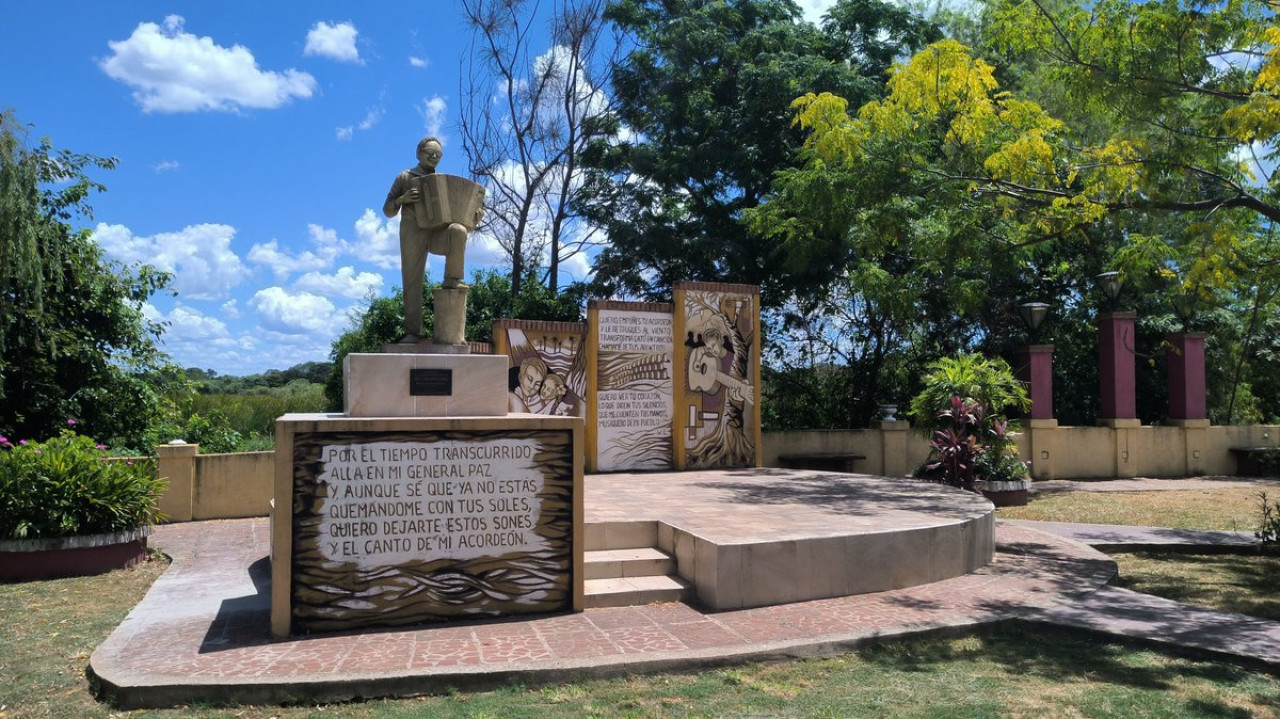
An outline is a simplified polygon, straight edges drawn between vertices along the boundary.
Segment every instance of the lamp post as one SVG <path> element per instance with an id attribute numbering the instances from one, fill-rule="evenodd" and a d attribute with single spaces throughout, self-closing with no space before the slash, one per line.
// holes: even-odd
<path id="1" fill-rule="evenodd" d="M 1096 281 L 1108 300 L 1108 310 L 1098 315 L 1100 373 L 1100 409 L 1099 424 L 1112 427 L 1135 427 L 1141 425 L 1136 415 L 1136 387 L 1134 347 L 1136 312 L 1116 310 L 1123 283 L 1119 272 L 1111 271 L 1096 275 Z"/>
<path id="2" fill-rule="evenodd" d="M 1034 424 L 1041 424 L 1045 421 L 1056 423 L 1053 410 L 1052 366 L 1053 344 L 1037 344 L 1038 331 L 1051 308 L 1049 304 L 1041 302 L 1029 302 L 1018 305 L 1018 313 L 1028 329 L 1028 343 L 1021 348 L 1020 352 L 1018 374 L 1019 380 L 1026 384 L 1031 401 L 1031 405 L 1028 418 Z"/>

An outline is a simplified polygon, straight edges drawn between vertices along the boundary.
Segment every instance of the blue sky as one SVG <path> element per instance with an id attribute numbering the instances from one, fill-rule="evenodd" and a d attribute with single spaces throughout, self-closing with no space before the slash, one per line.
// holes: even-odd
<path id="1" fill-rule="evenodd" d="M 173 273 L 176 296 L 155 296 L 146 312 L 169 323 L 162 343 L 178 364 L 243 375 L 327 358 L 332 340 L 350 326 L 349 314 L 368 294 L 386 295 L 400 282 L 396 220 L 387 220 L 379 210 L 396 173 L 415 164 L 414 147 L 423 134 L 441 135 L 446 149 L 440 171 L 467 175 L 457 130 L 459 65 L 470 39 L 456 1 L 444 0 L 398 6 L 374 3 L 106 2 L 5 3 L 5 42 L 0 44 L 0 107 L 11 107 L 36 138 L 49 136 L 56 147 L 120 159 L 117 170 L 93 174 L 110 189 L 92 199 L 96 214 L 88 226 L 111 258 L 127 263 L 146 262 Z M 468 247 L 467 267 L 505 267 L 501 252 L 489 238 L 474 237 Z M 830 2 L 807 0 L 805 16 L 816 19 Z M 566 269 L 579 280 L 590 271 L 584 259 Z M 438 279 L 443 259 L 432 256 L 428 272 Z"/>

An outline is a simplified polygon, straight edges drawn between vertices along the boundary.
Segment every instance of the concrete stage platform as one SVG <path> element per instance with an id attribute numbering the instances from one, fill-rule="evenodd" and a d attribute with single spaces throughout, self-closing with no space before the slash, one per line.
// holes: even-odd
<path id="1" fill-rule="evenodd" d="M 967 574 L 989 563 L 994 555 L 994 508 L 981 496 L 932 483 L 860 475 L 768 468 L 734 470 L 589 475 L 586 479 L 587 550 L 654 547 L 674 557 L 677 576 L 691 584 L 698 602 L 713 610 L 739 609 L 911 587 Z"/>
<path id="2" fill-rule="evenodd" d="M 593 675 L 694 668 L 742 661 L 842 651 L 869 640 L 1010 619 L 1104 584 L 1114 572 L 1114 563 L 1077 543 L 1025 529 L 1002 530 L 1002 552 L 993 563 L 994 523 L 991 505 L 979 496 L 927 483 L 797 470 L 757 469 L 679 473 L 590 475 L 586 478 L 587 548 L 594 551 L 640 544 L 670 548 L 678 573 L 694 585 L 698 597 L 690 602 L 590 609 L 583 613 L 274 639 L 269 632 L 269 522 L 264 519 L 185 523 L 157 528 L 152 542 L 173 557 L 173 565 L 91 658 L 89 668 L 104 696 L 125 708 L 199 702 L 276 703 L 415 694 L 457 687 L 491 686 L 508 681 L 553 682 Z"/>

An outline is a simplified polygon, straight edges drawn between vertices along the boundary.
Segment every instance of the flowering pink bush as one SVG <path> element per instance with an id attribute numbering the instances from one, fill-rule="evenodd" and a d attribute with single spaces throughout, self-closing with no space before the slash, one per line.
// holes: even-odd
<path id="1" fill-rule="evenodd" d="M 142 527 L 159 520 L 157 503 L 167 483 L 156 477 L 154 464 L 147 460 L 123 462 L 107 460 L 105 448 L 69 429 L 44 442 L 21 441 L 16 445 L 0 436 L 0 539 L 50 537 L 106 533 Z"/>

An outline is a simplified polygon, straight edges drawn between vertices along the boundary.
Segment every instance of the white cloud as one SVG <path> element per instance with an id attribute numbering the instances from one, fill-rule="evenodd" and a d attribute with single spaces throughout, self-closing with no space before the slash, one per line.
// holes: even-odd
<path id="1" fill-rule="evenodd" d="M 241 315 L 237 299 L 231 299 L 224 303 L 221 307 L 222 314 L 229 319 L 234 320 L 239 319 Z"/>
<path id="2" fill-rule="evenodd" d="M 167 342 L 184 342 L 218 340 L 229 338 L 230 334 L 225 323 L 215 318 L 206 316 L 195 309 L 179 303 L 166 315 L 149 304 L 143 309 L 149 319 L 167 322 L 168 326 L 163 336 Z"/>
<path id="3" fill-rule="evenodd" d="M 309 292 L 292 293 L 277 285 L 259 291 L 250 299 L 249 304 L 258 314 L 263 328 L 286 335 L 306 334 L 331 336 L 342 329 L 337 320 L 339 316 L 333 303 L 326 298 Z"/>
<path id="4" fill-rule="evenodd" d="M 349 244 L 338 237 L 336 230 L 313 223 L 308 223 L 308 230 L 309 240 L 322 254 L 332 257 L 349 249 Z"/>
<path id="5" fill-rule="evenodd" d="M 383 218 L 380 212 L 367 208 L 355 222 L 356 246 L 352 249 L 365 261 L 384 269 L 398 268 L 400 260 L 399 239 L 399 216 L 387 219 Z"/>
<path id="6" fill-rule="evenodd" d="M 248 271 L 230 245 L 236 231 L 232 226 L 220 224 L 199 224 L 186 227 L 177 232 L 159 233 L 150 237 L 135 236 L 127 226 L 99 223 L 91 237 L 101 245 L 110 258 L 128 264 L 145 263 L 173 274 L 173 286 L 180 294 L 193 299 L 216 299 L 226 296 L 227 292 L 245 278 Z"/>
<path id="7" fill-rule="evenodd" d="M 385 111 L 380 107 L 375 107 L 368 110 L 364 119 L 357 125 L 357 129 L 364 131 L 370 129 L 380 121 Z"/>
<path id="8" fill-rule="evenodd" d="M 315 91 L 316 81 L 310 74 L 292 69 L 280 73 L 260 70 L 250 50 L 239 45 L 229 48 L 218 45 L 209 37 L 200 37 L 183 31 L 183 17 L 170 14 L 161 24 L 141 22 L 127 40 L 108 42 L 112 55 L 98 64 L 108 76 L 133 88 L 133 97 L 145 112 L 191 112 L 209 110 L 236 111 L 242 108 L 273 109 L 288 103 L 295 97 L 308 98 Z"/>
<path id="9" fill-rule="evenodd" d="M 176 170 L 180 168 L 180 162 L 173 160 L 164 160 L 153 166 L 154 171 L 157 173 L 162 173 L 168 171 Z"/>
<path id="10" fill-rule="evenodd" d="M 430 60 L 427 58 L 416 56 L 410 56 L 408 62 L 413 67 L 423 69 L 430 66 Z"/>
<path id="11" fill-rule="evenodd" d="M 365 117 L 355 125 L 344 126 L 336 128 L 336 136 L 339 141 L 348 141 L 352 139 L 356 130 L 363 131 L 367 131 L 376 125 L 382 118 L 385 113 L 385 109 L 380 106 L 376 106 L 367 110 Z"/>
<path id="12" fill-rule="evenodd" d="M 295 273 L 315 271 L 330 268 L 338 256 L 348 249 L 348 243 L 338 238 L 336 231 L 314 224 L 308 224 L 308 231 L 311 244 L 316 250 L 306 250 L 299 253 L 291 253 L 280 248 L 278 240 L 255 244 L 247 254 L 248 261 L 256 265 L 269 268 L 278 281 Z"/>
<path id="13" fill-rule="evenodd" d="M 218 319 L 204 315 L 199 310 L 180 304 L 174 306 L 167 315 L 148 304 L 142 310 L 149 319 L 166 323 L 167 327 L 160 339 L 163 349 L 171 355 L 176 363 L 185 367 L 198 366 L 204 368 L 215 367 L 224 372 L 230 367 L 241 362 L 241 353 L 251 348 L 251 342 L 245 342 L 246 337 L 237 337 L 232 334 L 225 323 Z"/>
<path id="14" fill-rule="evenodd" d="M 327 259 L 311 251 L 304 251 L 295 255 L 280 249 L 278 241 L 274 239 L 266 243 L 255 244 L 247 254 L 247 260 L 253 264 L 269 268 L 278 281 L 294 273 L 318 270 L 328 267 L 332 258 Z"/>
<path id="15" fill-rule="evenodd" d="M 325 274 L 317 272 L 309 272 L 298 279 L 294 284 L 294 289 L 324 296 L 336 296 L 354 300 L 363 298 L 380 289 L 383 281 L 382 275 L 370 272 L 356 272 L 352 266 L 343 266 L 335 274 Z"/>
<path id="16" fill-rule="evenodd" d="M 419 109 L 423 116 L 424 126 L 428 135 L 439 137 L 444 142 L 442 131 L 447 109 L 447 103 L 445 99 L 437 94 L 429 98 L 424 98 L 423 102 Z"/>
<path id="17" fill-rule="evenodd" d="M 331 24 L 321 21 L 315 24 L 307 34 L 304 55 L 317 55 L 343 62 L 361 63 L 356 45 L 358 31 L 350 21 Z"/>

